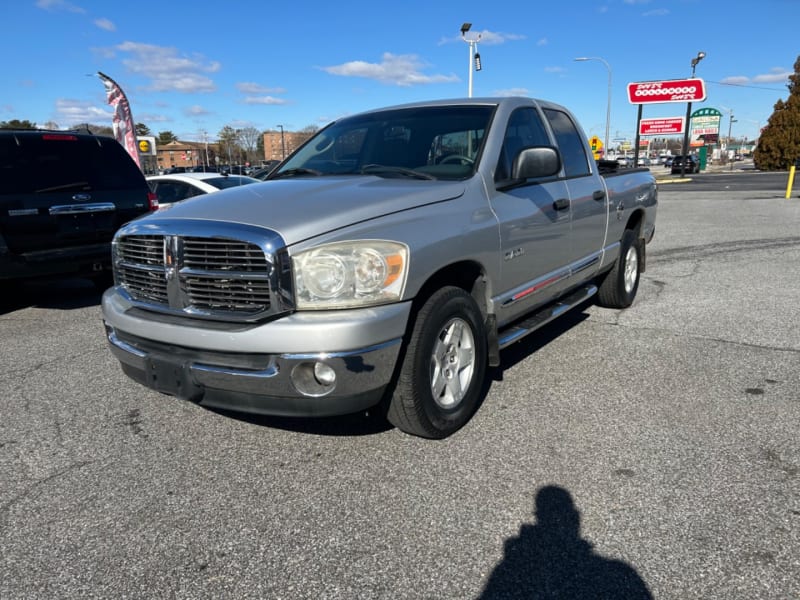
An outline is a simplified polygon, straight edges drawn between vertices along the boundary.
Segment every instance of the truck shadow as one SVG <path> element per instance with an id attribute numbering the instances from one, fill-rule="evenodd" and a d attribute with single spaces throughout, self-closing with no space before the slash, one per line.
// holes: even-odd
<path id="1" fill-rule="evenodd" d="M 57 279 L 4 282 L 0 282 L 0 315 L 8 314 L 15 311 L 33 307 L 60 310 L 70 310 L 99 305 L 103 293 L 95 287 L 91 280 L 79 278 Z"/>
<path id="2" fill-rule="evenodd" d="M 385 419 L 386 407 L 382 404 L 363 412 L 343 416 L 325 417 L 281 417 L 244 413 L 206 406 L 207 409 L 224 416 L 255 425 L 300 433 L 325 436 L 364 436 L 384 433 L 395 428 Z M 501 352 L 501 367 L 489 368 L 476 410 L 480 409 L 485 400 L 494 381 L 503 381 L 503 370 L 509 368 L 522 361 L 567 331 L 589 318 L 586 308 L 592 305 L 593 301 L 589 300 Z"/>
<path id="3" fill-rule="evenodd" d="M 378 406 L 374 412 L 368 411 L 341 416 L 323 417 L 282 417 L 251 414 L 232 411 L 211 407 L 205 407 L 210 411 L 239 421 L 272 429 L 277 429 L 299 433 L 331 437 L 352 437 L 373 435 L 386 432 L 395 428 L 385 419 Z"/>
<path id="4" fill-rule="evenodd" d="M 505 540 L 503 558 L 493 570 L 478 600 L 495 600 L 515 598 L 568 598 L 572 599 L 593 598 L 623 598 L 631 600 L 649 600 L 653 597 L 647 585 L 632 566 L 620 560 L 607 558 L 596 553 L 591 543 L 580 536 L 580 514 L 569 492 L 560 486 L 548 485 L 538 489 L 534 503 L 535 524 L 524 523 L 516 536 Z"/>
<path id="5" fill-rule="evenodd" d="M 594 304 L 594 299 L 589 299 L 521 340 L 501 351 L 501 366 L 490 369 L 490 377 L 492 381 L 502 381 L 504 370 L 512 367 L 526 359 L 539 350 L 571 329 L 589 318 L 587 309 Z"/>

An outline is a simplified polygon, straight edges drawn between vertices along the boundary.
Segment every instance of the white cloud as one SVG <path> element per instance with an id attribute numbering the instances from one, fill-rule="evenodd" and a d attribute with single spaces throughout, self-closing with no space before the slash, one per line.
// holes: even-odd
<path id="1" fill-rule="evenodd" d="M 671 13 L 667 8 L 659 8 L 661 9 L 656 9 L 648 11 L 643 13 L 642 16 L 647 17 L 654 17 L 665 16 Z"/>
<path id="2" fill-rule="evenodd" d="M 108 19 L 103 18 L 99 18 L 94 20 L 94 24 L 99 28 L 108 31 L 116 31 L 116 27 L 114 23 Z"/>
<path id="3" fill-rule="evenodd" d="M 64 0 L 37 0 L 36 6 L 41 9 L 51 11 L 64 11 L 82 14 L 86 13 L 86 10 L 76 5 L 70 3 Z"/>
<path id="4" fill-rule="evenodd" d="M 793 72 L 780 67 L 771 68 L 769 73 L 757 75 L 753 77 L 741 76 L 731 76 L 722 79 L 721 83 L 731 85 L 765 84 L 784 83 L 788 83 L 788 78 Z"/>
<path id="5" fill-rule="evenodd" d="M 793 72 L 777 67 L 771 69 L 769 74 L 756 75 L 753 79 L 753 83 L 783 83 L 788 81 L 788 77 L 793 74 Z"/>
<path id="6" fill-rule="evenodd" d="M 280 98 L 276 98 L 272 96 L 266 95 L 268 96 L 246 96 L 243 101 L 246 104 L 276 105 L 284 105 L 288 103 L 287 100 Z"/>
<path id="7" fill-rule="evenodd" d="M 489 45 L 497 45 L 505 43 L 507 41 L 515 41 L 527 39 L 525 35 L 499 32 L 494 32 L 487 30 L 478 31 L 470 29 L 469 33 L 470 39 L 475 39 L 480 35 L 479 43 Z M 464 38 L 460 34 L 455 36 L 447 37 L 441 39 L 438 45 L 462 42 Z"/>
<path id="8" fill-rule="evenodd" d="M 329 74 L 348 77 L 360 77 L 379 81 L 383 83 L 405 87 L 409 86 L 436 83 L 445 83 L 461 81 L 456 75 L 425 75 L 420 71 L 427 65 L 415 55 L 394 55 L 390 53 L 384 53 L 380 63 L 370 63 L 363 61 L 351 61 L 343 64 L 320 68 Z"/>
<path id="9" fill-rule="evenodd" d="M 191 56 L 179 55 L 176 48 L 166 47 L 126 41 L 115 48 L 119 51 L 130 54 L 131 58 L 123 60 L 123 64 L 132 72 L 146 77 L 151 80 L 149 88 L 155 91 L 174 91 L 186 93 L 212 92 L 216 90 L 215 83 L 204 74 L 218 72 L 221 66 L 217 61 L 207 61 L 203 56 L 195 54 Z"/>
<path id="10" fill-rule="evenodd" d="M 508 89 L 495 90 L 493 94 L 495 96 L 503 97 L 520 96 L 529 96 L 530 94 L 529 90 L 525 88 L 512 88 Z"/>
<path id="11" fill-rule="evenodd" d="M 252 82 L 242 82 L 236 84 L 237 89 L 244 94 L 252 94 L 250 95 L 259 94 L 284 93 L 287 91 L 283 88 L 271 88 Z"/>
<path id="12" fill-rule="evenodd" d="M 732 76 L 721 79 L 721 83 L 725 84 L 736 85 L 745 85 L 749 83 L 750 79 L 745 76 Z"/>
<path id="13" fill-rule="evenodd" d="M 61 123 L 66 123 L 68 127 L 83 123 L 103 123 L 111 125 L 113 116 L 112 112 L 96 106 L 89 102 L 70 99 L 56 99 L 55 121 Z"/>
<path id="14" fill-rule="evenodd" d="M 183 112 L 188 116 L 203 116 L 211 114 L 211 112 L 204 108 L 199 105 L 194 105 L 189 107 L 185 108 Z"/>
<path id="15" fill-rule="evenodd" d="M 548 45 L 549 41 L 546 37 L 540 39 L 536 42 L 536 46 L 538 46 L 540 47 Z"/>

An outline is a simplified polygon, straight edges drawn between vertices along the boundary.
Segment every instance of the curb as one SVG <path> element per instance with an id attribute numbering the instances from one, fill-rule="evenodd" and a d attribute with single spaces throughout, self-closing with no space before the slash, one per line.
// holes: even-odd
<path id="1" fill-rule="evenodd" d="M 656 179 L 656 184 L 659 185 L 667 184 L 680 183 L 690 182 L 693 180 L 690 178 L 680 178 L 678 179 Z"/>

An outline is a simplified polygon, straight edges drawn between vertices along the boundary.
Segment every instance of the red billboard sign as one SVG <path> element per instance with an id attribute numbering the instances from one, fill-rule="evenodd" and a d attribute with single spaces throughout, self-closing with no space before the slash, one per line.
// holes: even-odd
<path id="1" fill-rule="evenodd" d="M 667 118 L 661 118 L 643 119 L 640 121 L 639 130 L 640 135 L 660 135 L 679 134 L 684 132 L 684 117 L 671 117 Z"/>
<path id="2" fill-rule="evenodd" d="M 705 100 L 706 96 L 704 81 L 698 78 L 681 80 L 672 80 L 630 83 L 627 87 L 629 103 L 633 104 L 679 102 L 692 102 Z"/>

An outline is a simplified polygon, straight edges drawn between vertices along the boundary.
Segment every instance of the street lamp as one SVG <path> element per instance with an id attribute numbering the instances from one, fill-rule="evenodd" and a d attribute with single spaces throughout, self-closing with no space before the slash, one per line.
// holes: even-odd
<path id="1" fill-rule="evenodd" d="M 610 66 L 607 61 L 599 57 L 579 57 L 574 59 L 576 61 L 583 61 L 596 60 L 602 62 L 607 69 L 608 73 L 607 109 L 606 113 L 605 134 L 604 145 L 605 143 L 605 148 L 604 157 L 609 150 L 609 138 L 610 120 L 611 102 L 612 80 L 612 71 Z"/>
<path id="2" fill-rule="evenodd" d="M 285 144 L 284 132 L 284 128 L 283 125 L 275 125 L 280 129 L 281 135 L 282 159 L 285 159 L 286 155 Z"/>
<path id="3" fill-rule="evenodd" d="M 687 103 L 687 108 L 685 122 L 685 128 L 682 153 L 684 158 L 681 162 L 681 177 L 685 176 L 685 169 L 688 158 L 689 140 L 689 131 L 691 115 L 691 108 L 692 104 L 691 101 Z M 695 58 L 691 60 L 692 73 L 691 77 L 694 78 L 697 64 L 706 56 L 706 52 L 700 51 Z"/>
<path id="4" fill-rule="evenodd" d="M 469 44 L 469 61 L 468 66 L 469 70 L 468 87 L 468 97 L 472 97 L 473 93 L 473 63 L 475 71 L 480 71 L 482 67 L 481 62 L 480 54 L 476 52 L 477 44 L 481 38 L 481 33 L 475 34 L 467 35 L 472 25 L 471 23 L 463 23 L 461 27 L 461 32 L 462 40 Z"/>
<path id="5" fill-rule="evenodd" d="M 731 142 L 732 124 L 738 120 L 734 118 L 733 112 L 731 110 L 729 117 L 729 127 L 727 144 L 730 146 Z M 729 147 L 727 150 L 728 156 L 729 161 L 730 159 L 730 170 L 733 171 L 733 164 L 734 160 L 731 157 L 731 151 Z"/>

